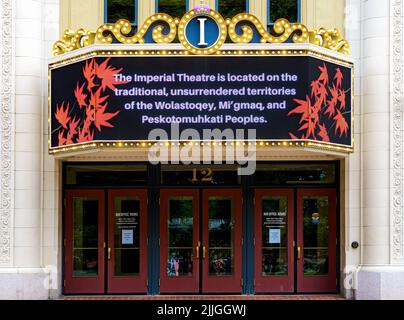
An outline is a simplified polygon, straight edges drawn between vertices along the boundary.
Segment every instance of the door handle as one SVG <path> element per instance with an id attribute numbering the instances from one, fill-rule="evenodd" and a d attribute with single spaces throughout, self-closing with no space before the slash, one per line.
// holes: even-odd
<path id="1" fill-rule="evenodd" d="M 301 258 L 301 249 L 299 245 L 297 248 L 297 257 L 299 261 Z"/>
<path id="2" fill-rule="evenodd" d="M 203 246 L 203 259 L 207 258 L 206 257 L 206 248 L 207 247 Z"/>
<path id="3" fill-rule="evenodd" d="M 196 258 L 199 259 L 199 246 L 196 246 Z"/>
<path id="4" fill-rule="evenodd" d="M 108 248 L 108 260 L 112 259 L 111 258 L 111 248 Z"/>

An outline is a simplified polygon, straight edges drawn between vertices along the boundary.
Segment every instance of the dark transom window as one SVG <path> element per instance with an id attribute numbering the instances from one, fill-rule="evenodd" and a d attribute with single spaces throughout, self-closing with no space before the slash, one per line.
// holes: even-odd
<path id="1" fill-rule="evenodd" d="M 248 1 L 244 0 L 217 0 L 217 6 L 216 6 L 218 11 L 225 19 L 228 18 L 232 18 L 238 14 L 248 12 Z"/>
<path id="2" fill-rule="evenodd" d="M 185 14 L 188 9 L 188 0 L 157 0 L 156 5 L 156 11 L 158 12 L 167 14 L 175 18 L 181 18 Z"/>
<path id="3" fill-rule="evenodd" d="M 275 23 L 275 21 L 281 18 L 285 18 L 291 22 L 300 22 L 300 4 L 301 0 L 268 0 L 268 14 L 269 18 L 268 21 L 270 25 Z"/>
<path id="4" fill-rule="evenodd" d="M 107 23 L 116 23 L 120 19 L 125 19 L 130 21 L 133 25 L 137 25 L 137 0 L 105 0 L 105 18 Z"/>

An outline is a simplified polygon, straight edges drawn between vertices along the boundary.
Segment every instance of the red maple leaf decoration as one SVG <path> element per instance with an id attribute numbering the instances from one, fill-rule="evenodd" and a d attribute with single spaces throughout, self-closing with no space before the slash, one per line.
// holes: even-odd
<path id="1" fill-rule="evenodd" d="M 77 102 L 71 111 L 68 103 L 65 109 L 65 102 L 60 106 L 56 106 L 55 118 L 62 126 L 54 131 L 58 133 L 58 140 L 59 146 L 68 145 L 93 141 L 96 128 L 100 133 L 103 127 L 108 127 L 113 128 L 114 126 L 110 121 L 120 113 L 119 111 L 113 113 L 107 112 L 109 94 L 104 96 L 103 92 L 107 90 L 115 90 L 117 85 L 127 83 L 116 80 L 116 74 L 120 73 L 122 70 L 109 65 L 110 57 L 99 64 L 93 59 L 86 61 L 82 70 L 85 81 L 81 86 L 78 81 L 74 92 L 74 96 Z M 71 114 L 76 107 L 74 114 L 73 120 Z M 82 110 L 84 108 L 82 112 L 76 110 Z"/>
<path id="2" fill-rule="evenodd" d="M 79 104 L 80 109 L 87 106 L 86 99 L 87 99 L 87 95 L 83 93 L 84 88 L 85 84 L 85 83 L 80 87 L 79 88 L 79 84 L 77 81 L 77 86 L 74 93 L 78 104 Z"/>
<path id="3" fill-rule="evenodd" d="M 61 129 L 58 135 L 58 145 L 61 146 L 65 145 L 67 141 L 68 140 L 64 138 L 64 133 L 66 133 L 62 130 Z"/>
<path id="4" fill-rule="evenodd" d="M 313 80 L 310 85 L 310 96 L 306 95 L 306 100 L 296 99 L 293 100 L 298 105 L 288 113 L 288 117 L 295 114 L 300 115 L 298 132 L 303 132 L 302 139 L 309 139 L 320 140 L 326 142 L 331 142 L 330 132 L 333 132 L 332 129 L 335 125 L 334 135 L 340 138 L 344 135 L 347 136 L 349 131 L 349 126 L 343 112 L 346 108 L 346 92 L 342 86 L 344 77 L 340 68 L 335 68 L 335 74 L 330 84 L 329 71 L 325 62 L 319 66 L 320 73 L 317 79 Z M 299 140 L 296 134 L 289 132 L 290 139 Z"/>
<path id="5" fill-rule="evenodd" d="M 346 95 L 344 90 L 340 90 L 339 92 L 338 101 L 340 102 L 340 106 L 341 110 L 345 110 L 346 106 Z"/>
<path id="6" fill-rule="evenodd" d="M 116 69 L 108 65 L 110 58 L 108 58 L 101 64 L 97 66 L 96 67 L 96 73 L 97 77 L 101 79 L 102 83 L 101 87 L 104 92 L 107 88 L 108 88 L 112 90 L 116 90 L 116 85 L 124 84 L 128 83 L 127 81 L 123 81 L 117 80 L 117 79 L 116 75 L 120 73 L 123 69 L 124 68 L 118 69 Z"/>
<path id="7" fill-rule="evenodd" d="M 92 60 L 90 61 L 87 60 L 84 68 L 83 69 L 83 74 L 88 83 L 87 88 L 89 90 L 90 90 L 96 86 L 94 82 L 95 76 L 95 65 L 96 63 L 94 59 L 90 59 Z"/>
<path id="8" fill-rule="evenodd" d="M 323 140 L 322 141 L 326 142 L 330 142 L 330 138 L 329 138 L 327 130 L 325 126 L 326 125 L 323 125 L 319 124 L 319 134 L 318 132 L 319 137 Z"/>
<path id="9" fill-rule="evenodd" d="M 306 99 L 307 100 L 294 99 L 294 100 L 299 106 L 288 113 L 288 117 L 289 116 L 293 114 L 302 114 L 301 119 L 299 123 L 300 124 L 306 120 L 309 117 L 310 113 L 310 109 L 312 108 L 311 103 L 310 97 L 307 94 Z"/>
<path id="10" fill-rule="evenodd" d="M 329 81 L 329 78 L 328 71 L 327 67 L 325 63 L 322 64 L 324 65 L 319 67 L 321 74 L 318 80 L 318 81 L 322 81 L 324 85 L 328 85 Z"/>
<path id="11" fill-rule="evenodd" d="M 102 131 L 101 128 L 102 126 L 106 127 L 110 127 L 113 128 L 114 126 L 108 122 L 109 120 L 113 118 L 120 113 L 118 111 L 114 113 L 105 113 L 106 106 L 104 107 L 102 107 L 96 110 L 95 121 L 95 125 L 97 129 L 101 132 Z"/>
<path id="12" fill-rule="evenodd" d="M 312 90 L 311 91 L 311 96 L 313 97 L 317 95 L 319 91 L 321 83 L 319 80 L 314 80 L 313 82 L 312 80 L 311 86 Z"/>
<path id="13" fill-rule="evenodd" d="M 341 68 L 336 68 L 336 73 L 334 77 L 334 78 L 336 81 L 336 85 L 338 89 L 342 88 L 343 75 L 340 69 Z"/>
<path id="14" fill-rule="evenodd" d="M 61 124 L 63 128 L 67 129 L 67 125 L 71 118 L 69 115 L 69 111 L 70 107 L 68 103 L 65 110 L 64 107 L 64 102 L 62 102 L 62 104 L 59 109 L 58 105 L 56 108 L 56 110 L 55 117 L 60 124 Z"/>
<path id="15" fill-rule="evenodd" d="M 343 134 L 347 135 L 348 133 L 348 125 L 344 117 L 340 111 L 338 110 L 337 109 L 337 114 L 334 118 L 334 119 L 336 122 L 335 134 L 337 134 L 337 131 L 340 130 L 340 136 L 341 138 Z"/>

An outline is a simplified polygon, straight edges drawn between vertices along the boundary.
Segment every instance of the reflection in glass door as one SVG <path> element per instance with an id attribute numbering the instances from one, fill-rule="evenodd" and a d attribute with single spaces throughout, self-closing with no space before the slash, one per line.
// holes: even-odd
<path id="1" fill-rule="evenodd" d="M 298 292 L 336 292 L 336 194 L 335 190 L 320 189 L 306 190 L 298 190 L 297 206 L 298 222 L 298 241 L 297 245 L 298 273 Z"/>
<path id="2" fill-rule="evenodd" d="M 241 277 L 241 250 L 242 246 L 241 227 L 242 194 L 241 190 L 212 190 L 203 190 L 203 217 L 202 221 L 203 239 L 202 244 L 203 272 L 202 287 L 204 293 L 241 293 L 242 288 Z"/>
<path id="3" fill-rule="evenodd" d="M 147 190 L 108 190 L 109 208 L 109 240 L 107 253 L 108 257 L 108 293 L 147 293 L 147 287 L 147 252 Z"/>
<path id="4" fill-rule="evenodd" d="M 66 192 L 66 215 L 65 223 L 66 227 L 65 232 L 65 286 L 64 291 L 66 294 L 73 293 L 78 294 L 93 293 L 104 293 L 104 252 L 103 248 L 104 244 L 104 192 L 91 190 L 75 190 Z"/>
<path id="5" fill-rule="evenodd" d="M 258 293 L 294 293 L 294 263 L 293 238 L 294 229 L 293 190 L 256 190 L 255 197 L 255 255 L 256 259 L 255 268 L 255 291 Z"/>
<path id="6" fill-rule="evenodd" d="M 160 196 L 161 219 L 160 230 L 160 275 L 161 279 L 160 290 L 161 293 L 195 293 L 199 291 L 199 261 L 200 253 L 199 230 L 199 190 L 177 190 L 162 190 Z"/>

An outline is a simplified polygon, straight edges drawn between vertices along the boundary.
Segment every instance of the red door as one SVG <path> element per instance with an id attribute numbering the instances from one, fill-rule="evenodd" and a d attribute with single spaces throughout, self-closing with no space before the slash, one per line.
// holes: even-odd
<path id="1" fill-rule="evenodd" d="M 137 293 L 147 293 L 147 190 L 108 190 L 108 205 L 109 209 L 108 226 L 108 248 L 107 252 L 108 258 L 108 293 L 122 294 Z"/>
<path id="2" fill-rule="evenodd" d="M 203 232 L 202 251 L 203 262 L 202 289 L 204 293 L 242 293 L 242 238 L 241 234 L 242 228 L 242 190 L 224 190 L 212 189 L 203 191 L 203 209 L 202 228 Z"/>
<path id="3" fill-rule="evenodd" d="M 92 190 L 71 190 L 66 192 L 65 233 L 65 285 L 64 292 L 67 294 L 93 294 L 104 293 L 104 278 L 105 274 L 104 265 L 104 248 L 105 244 L 104 223 L 104 214 L 105 210 L 104 201 L 104 191 Z"/>
<path id="4" fill-rule="evenodd" d="M 255 191 L 255 293 L 294 293 L 294 249 L 293 245 L 294 235 L 294 190 L 264 190 L 260 189 Z"/>
<path id="5" fill-rule="evenodd" d="M 173 190 L 161 190 L 160 197 L 160 282 L 160 293 L 195 293 L 199 291 L 199 263 L 200 251 L 199 228 L 199 191 L 190 189 L 177 189 Z"/>
<path id="6" fill-rule="evenodd" d="M 336 191 L 333 189 L 302 189 L 297 192 L 297 266 L 298 273 L 297 278 L 297 291 L 300 293 L 327 293 L 336 292 Z"/>

